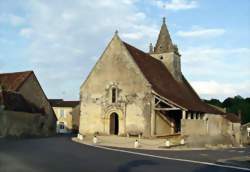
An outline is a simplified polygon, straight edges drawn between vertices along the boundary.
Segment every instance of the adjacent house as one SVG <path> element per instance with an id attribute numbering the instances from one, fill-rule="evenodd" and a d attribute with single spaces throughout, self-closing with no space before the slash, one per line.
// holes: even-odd
<path id="1" fill-rule="evenodd" d="M 0 136 L 47 136 L 55 134 L 56 119 L 52 108 L 42 88 L 33 71 L 24 71 L 26 72 L 4 73 L 0 74 Z"/>
<path id="2" fill-rule="evenodd" d="M 62 99 L 51 99 L 49 100 L 51 105 L 52 106 L 57 118 L 57 130 L 56 128 L 57 133 L 78 133 L 79 127 L 79 117 L 80 113 L 79 108 L 79 101 L 65 101 Z"/>
<path id="3" fill-rule="evenodd" d="M 148 53 L 144 52 L 125 42 L 120 38 L 117 31 L 112 39 L 88 76 L 81 86 L 80 91 L 80 127 L 79 132 L 84 135 L 97 133 L 101 134 L 116 135 L 122 136 L 130 134 L 140 134 L 145 137 L 153 137 L 179 134 L 182 136 L 200 136 L 197 138 L 204 138 L 210 141 L 225 137 L 232 142 L 239 142 L 240 138 L 240 123 L 237 116 L 232 117 L 221 111 L 203 102 L 184 76 L 181 69 L 181 56 L 177 46 L 173 43 L 167 28 L 166 23 L 164 18 L 158 38 L 155 47 L 151 43 Z"/>

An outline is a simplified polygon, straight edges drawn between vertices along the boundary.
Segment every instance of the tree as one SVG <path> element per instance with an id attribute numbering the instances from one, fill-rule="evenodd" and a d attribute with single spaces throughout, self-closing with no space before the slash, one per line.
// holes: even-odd
<path id="1" fill-rule="evenodd" d="M 218 100 L 217 99 L 205 100 L 205 102 L 213 105 L 225 108 L 228 113 L 233 113 L 238 114 L 239 112 L 241 113 L 242 121 L 243 124 L 246 123 L 250 122 L 250 98 L 246 98 L 246 99 L 243 98 L 239 95 L 236 96 L 232 98 L 230 97 L 225 99 L 222 103 Z"/>
<path id="2" fill-rule="evenodd" d="M 220 107 L 223 107 L 221 102 L 219 101 L 221 100 L 215 99 L 211 99 L 209 100 L 205 100 L 206 103 Z"/>

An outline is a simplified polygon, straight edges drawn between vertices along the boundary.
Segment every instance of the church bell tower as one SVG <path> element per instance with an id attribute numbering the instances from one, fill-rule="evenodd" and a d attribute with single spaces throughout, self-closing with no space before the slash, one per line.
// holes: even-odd
<path id="1" fill-rule="evenodd" d="M 172 42 L 169 32 L 167 28 L 166 21 L 165 17 L 164 16 L 163 21 L 157 41 L 155 46 L 154 48 L 152 44 L 150 44 L 149 54 L 153 57 L 161 61 L 167 68 L 174 78 L 178 81 L 182 81 L 181 65 L 181 61 L 180 59 L 181 55 L 179 54 L 177 46 L 174 44 Z"/>

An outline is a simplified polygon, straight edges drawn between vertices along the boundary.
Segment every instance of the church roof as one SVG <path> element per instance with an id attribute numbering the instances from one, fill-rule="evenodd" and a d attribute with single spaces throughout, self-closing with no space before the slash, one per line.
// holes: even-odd
<path id="1" fill-rule="evenodd" d="M 154 53 L 163 53 L 172 52 L 174 51 L 174 47 L 168 30 L 165 20 L 165 16 L 163 19 L 162 27 L 161 25 L 160 33 L 159 33 L 156 45 L 154 49 Z"/>
<path id="2" fill-rule="evenodd" d="M 148 54 L 130 45 L 125 42 L 123 42 L 125 46 L 142 72 L 150 84 L 152 85 L 152 89 L 158 94 L 180 106 L 192 111 L 204 112 L 209 113 L 220 114 L 224 113 L 210 106 L 201 100 L 185 78 L 186 77 L 182 76 L 182 82 L 176 81 L 168 70 L 162 62 L 154 58 Z"/>
<path id="3" fill-rule="evenodd" d="M 13 91 L 17 91 L 22 85 L 26 80 L 33 72 L 34 71 L 26 71 L 22 72 L 8 73 L 4 73 L 0 74 L 0 86 L 1 86 L 5 89 L 3 90 Z"/>

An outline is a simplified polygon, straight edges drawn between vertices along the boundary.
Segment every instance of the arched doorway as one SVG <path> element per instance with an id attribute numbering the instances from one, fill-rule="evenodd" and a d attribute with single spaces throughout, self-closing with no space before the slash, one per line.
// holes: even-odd
<path id="1" fill-rule="evenodd" d="M 119 131 L 119 119 L 118 114 L 114 112 L 114 114 L 113 112 L 110 116 L 110 134 L 117 135 L 118 135 Z"/>

